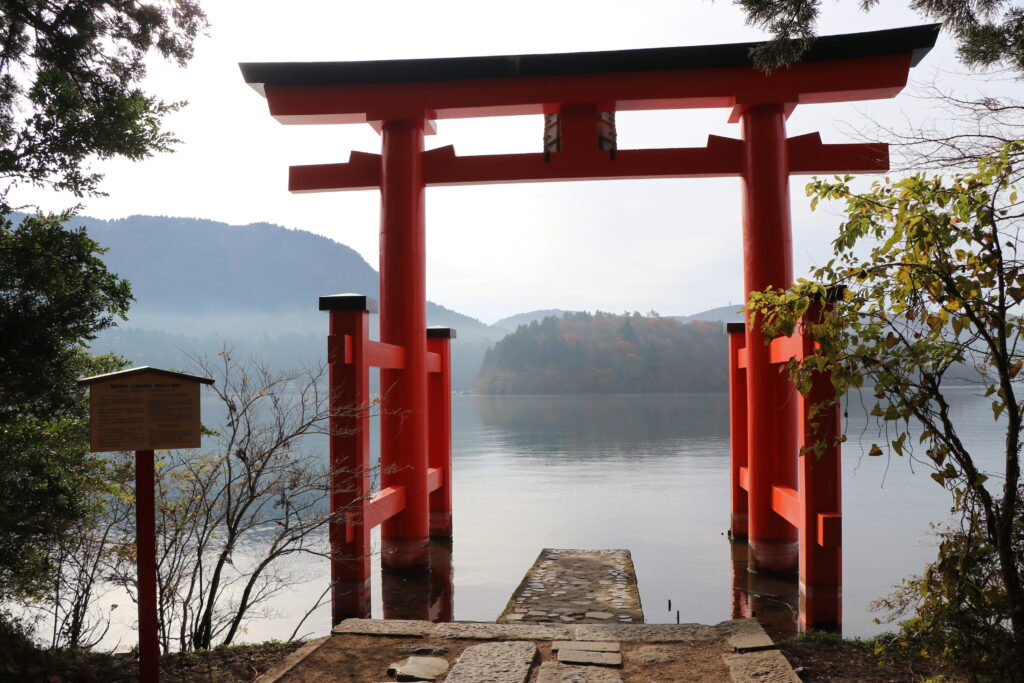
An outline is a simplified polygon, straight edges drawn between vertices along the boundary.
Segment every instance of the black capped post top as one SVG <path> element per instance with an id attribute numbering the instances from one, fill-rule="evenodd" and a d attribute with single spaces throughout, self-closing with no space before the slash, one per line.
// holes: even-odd
<path id="1" fill-rule="evenodd" d="M 200 383 L 205 384 L 213 384 L 215 379 L 170 370 L 166 370 L 148 366 L 137 366 L 114 372 L 89 377 L 79 378 L 76 382 L 81 386 L 85 386 L 100 382 L 118 378 L 127 377 L 145 372 L 154 373 L 171 378 L 180 380 Z"/>
<path id="2" fill-rule="evenodd" d="M 239 64 L 245 82 L 262 95 L 265 85 L 302 86 L 374 84 L 549 76 L 555 76 L 685 69 L 702 69 L 752 66 L 751 50 L 766 43 L 760 42 L 590 52 L 337 62 L 276 62 Z M 912 53 L 912 66 L 916 66 L 935 44 L 941 24 L 817 37 L 801 58 L 801 62 L 824 61 Z"/>
<path id="3" fill-rule="evenodd" d="M 452 328 L 440 326 L 430 326 L 426 328 L 426 334 L 427 338 L 441 338 L 456 339 L 456 330 Z"/>
<path id="4" fill-rule="evenodd" d="M 726 332 L 729 334 L 744 333 L 746 326 L 744 322 L 726 322 Z"/>
<path id="5" fill-rule="evenodd" d="M 319 297 L 319 310 L 324 311 L 365 311 L 372 314 L 378 313 L 378 303 L 376 299 L 364 295 L 349 293 L 344 294 L 338 294 Z"/>

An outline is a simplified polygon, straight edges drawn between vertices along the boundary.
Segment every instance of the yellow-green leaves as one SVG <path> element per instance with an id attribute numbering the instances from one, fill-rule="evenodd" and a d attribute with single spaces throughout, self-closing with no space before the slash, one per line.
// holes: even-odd
<path id="1" fill-rule="evenodd" d="M 812 207 L 831 202 L 842 211 L 830 258 L 784 291 L 751 292 L 747 312 L 769 339 L 804 330 L 818 343 L 814 354 L 784 366 L 796 389 L 807 396 L 815 378 L 825 372 L 839 396 L 855 388 L 872 387 L 877 401 L 869 412 L 885 430 L 884 440 L 872 445 L 867 455 L 879 457 L 887 447 L 900 456 L 910 452 L 912 443 L 920 443 L 940 471 L 932 477 L 951 489 L 953 481 L 970 495 L 985 482 L 979 477 L 966 482 L 964 459 L 971 456 L 956 435 L 956 416 L 944 415 L 940 399 L 951 375 L 962 377 L 979 370 L 996 419 L 1002 424 L 1020 424 L 1021 401 L 1011 394 L 1024 371 L 1024 321 L 1020 316 L 1024 298 L 1024 266 L 1018 234 L 1024 234 L 1010 160 L 1010 150 L 1019 157 L 1023 142 L 1012 145 L 979 162 L 976 169 L 953 176 L 919 174 L 875 180 L 868 186 L 849 177 L 815 178 L 805 187 Z M 803 318 L 825 301 L 823 314 L 810 321 Z M 829 298 L 825 294 L 837 285 L 845 288 L 841 297 Z"/>

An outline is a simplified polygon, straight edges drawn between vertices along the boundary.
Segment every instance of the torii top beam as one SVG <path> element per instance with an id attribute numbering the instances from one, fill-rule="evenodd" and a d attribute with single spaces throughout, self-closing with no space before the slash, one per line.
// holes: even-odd
<path id="1" fill-rule="evenodd" d="M 267 98 L 271 115 L 283 124 L 331 124 L 413 120 L 561 113 L 565 135 L 589 140 L 593 120 L 584 112 L 717 107 L 732 108 L 732 122 L 748 106 L 775 103 L 785 105 L 788 113 L 796 104 L 850 101 L 893 97 L 905 87 L 909 71 L 934 45 L 939 24 L 817 38 L 800 63 L 768 73 L 756 69 L 749 55 L 754 43 L 577 53 L 353 62 L 241 63 L 244 80 Z M 741 172 L 739 140 L 712 137 L 705 148 L 621 150 L 614 154 L 581 148 L 554 153 L 458 157 L 450 147 L 425 152 L 422 165 L 426 185 L 439 185 L 613 178 L 733 176 Z M 789 140 L 789 173 L 880 171 L 889 168 L 886 145 L 823 145 L 816 134 Z M 349 163 L 291 167 L 289 186 L 293 192 L 379 188 L 379 156 L 353 152 Z"/>
<path id="2" fill-rule="evenodd" d="M 244 63 L 240 65 L 245 81 L 267 98 L 272 116 L 284 123 L 352 123 L 410 118 L 438 119 L 526 114 L 554 113 L 553 104 L 565 102 L 598 103 L 613 111 L 736 106 L 754 102 L 821 103 L 893 97 L 905 86 L 909 68 L 917 64 L 936 42 L 939 24 L 818 38 L 798 64 L 767 74 L 754 68 L 748 53 L 761 43 L 745 43 L 600 52 L 352 62 Z"/>

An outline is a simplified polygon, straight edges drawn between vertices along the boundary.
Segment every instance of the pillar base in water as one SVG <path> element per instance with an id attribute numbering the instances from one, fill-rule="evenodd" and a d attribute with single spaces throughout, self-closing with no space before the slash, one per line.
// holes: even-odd
<path id="1" fill-rule="evenodd" d="M 452 534 L 452 516 L 450 511 L 442 512 L 431 512 L 429 520 L 430 537 L 434 538 L 451 538 Z"/>
<path id="2" fill-rule="evenodd" d="M 371 617 L 371 581 L 368 576 L 366 579 L 341 579 L 336 581 L 332 588 L 332 624 L 336 624 L 348 618 L 357 618 L 366 619 Z"/>
<path id="3" fill-rule="evenodd" d="M 748 567 L 751 572 L 781 576 L 795 575 L 798 567 L 798 543 L 793 541 L 754 539 L 748 539 L 749 549 Z"/>
<path id="4" fill-rule="evenodd" d="M 842 587 L 834 585 L 806 585 L 801 581 L 799 588 L 800 631 L 817 630 L 842 633 Z"/>
<path id="5" fill-rule="evenodd" d="M 411 539 L 407 538 L 381 538 L 381 565 L 383 569 L 394 571 L 415 570 L 428 570 L 430 565 L 429 537 Z"/>
<path id="6" fill-rule="evenodd" d="M 749 514 L 746 512 L 734 512 L 731 516 L 731 524 L 730 528 L 733 540 L 747 539 L 748 531 Z"/>

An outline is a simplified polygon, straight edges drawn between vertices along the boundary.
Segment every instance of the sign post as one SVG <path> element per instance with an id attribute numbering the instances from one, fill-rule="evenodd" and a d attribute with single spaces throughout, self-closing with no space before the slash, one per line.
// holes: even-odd
<path id="1" fill-rule="evenodd" d="M 143 366 L 112 373 L 80 379 L 78 385 L 90 387 L 90 446 L 92 452 L 135 451 L 136 465 L 137 594 L 138 602 L 140 678 L 141 683 L 156 683 L 159 678 L 159 660 L 155 526 L 155 496 L 154 449 L 199 448 L 201 437 L 199 385 L 213 383 L 213 379 Z"/>

